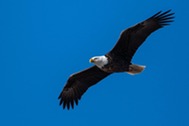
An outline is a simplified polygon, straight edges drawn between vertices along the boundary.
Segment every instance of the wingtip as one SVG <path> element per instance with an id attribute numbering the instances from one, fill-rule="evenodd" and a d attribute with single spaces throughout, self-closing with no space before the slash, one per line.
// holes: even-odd
<path id="1" fill-rule="evenodd" d="M 78 98 L 71 95 L 63 95 L 63 90 L 58 97 L 59 101 L 60 99 L 59 105 L 63 107 L 62 108 L 63 110 L 68 109 L 66 110 L 74 109 L 74 106 L 75 104 L 78 105 L 78 101 L 79 99 Z"/>
<path id="2" fill-rule="evenodd" d="M 157 17 L 155 18 L 159 17 L 171 15 L 174 15 L 175 13 L 170 11 L 172 11 L 172 9 L 170 9 L 164 12 L 162 10 L 158 12 L 151 17 L 149 18 L 154 18 Z M 170 12 L 171 12 L 172 13 L 170 13 Z"/>
<path id="3" fill-rule="evenodd" d="M 164 12 L 160 11 L 151 17 L 151 19 L 157 21 L 155 22 L 159 23 L 160 26 L 158 27 L 163 27 L 169 25 L 170 22 L 174 22 L 174 18 L 175 18 L 174 14 L 176 13 L 170 11 L 173 11 L 170 9 Z"/>

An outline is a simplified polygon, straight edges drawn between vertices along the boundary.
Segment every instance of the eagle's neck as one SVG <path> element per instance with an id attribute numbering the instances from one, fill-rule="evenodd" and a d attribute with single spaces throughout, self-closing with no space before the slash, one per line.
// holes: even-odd
<path id="1" fill-rule="evenodd" d="M 93 61 L 93 62 L 97 67 L 101 68 L 108 64 L 108 58 L 107 57 L 103 55 L 104 56 L 96 56 L 90 59 L 94 60 Z"/>

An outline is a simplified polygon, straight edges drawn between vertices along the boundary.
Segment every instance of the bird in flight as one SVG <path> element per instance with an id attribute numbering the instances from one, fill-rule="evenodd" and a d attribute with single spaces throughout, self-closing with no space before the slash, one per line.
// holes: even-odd
<path id="1" fill-rule="evenodd" d="M 58 98 L 59 100 L 60 98 L 60 106 L 61 104 L 64 110 L 66 108 L 69 109 L 72 107 L 73 110 L 75 104 L 78 105 L 78 102 L 81 98 L 88 88 L 94 85 L 106 77 L 113 73 L 126 72 L 133 75 L 141 72 L 144 70 L 145 66 L 134 64 L 131 63 L 132 58 L 136 51 L 145 40 L 150 34 L 158 29 L 163 27 L 169 25 L 170 22 L 173 22 L 174 17 L 174 13 L 170 12 L 172 11 L 170 10 L 164 12 L 160 11 L 154 15 L 147 19 L 123 31 L 120 36 L 116 44 L 107 54 L 100 56 L 96 56 L 92 57 L 89 61 L 95 65 L 91 67 L 79 72 L 72 74 L 68 79 L 65 85 Z"/>

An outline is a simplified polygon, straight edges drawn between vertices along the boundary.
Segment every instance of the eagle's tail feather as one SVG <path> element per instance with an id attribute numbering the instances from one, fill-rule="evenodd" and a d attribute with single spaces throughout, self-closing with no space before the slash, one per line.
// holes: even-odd
<path id="1" fill-rule="evenodd" d="M 129 71 L 127 71 L 128 74 L 133 75 L 141 73 L 146 67 L 146 66 L 141 65 L 131 64 L 129 67 Z"/>

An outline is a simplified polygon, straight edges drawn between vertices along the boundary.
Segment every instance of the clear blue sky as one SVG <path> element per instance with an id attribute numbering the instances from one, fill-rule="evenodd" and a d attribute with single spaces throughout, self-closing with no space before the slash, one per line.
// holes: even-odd
<path id="1" fill-rule="evenodd" d="M 189 126 L 189 45 L 188 36 L 189 8 L 188 10 L 189 1 L 185 0 L 180 1 L 176 0 L 153 0 L 149 1 L 135 0 L 97 0 L 90 2 L 86 0 L 46 0 L 1 0 L 0 3 L 0 125 L 3 126 L 59 126 L 144 126 Z M 134 63 L 148 66 L 143 73 L 135 76 L 131 76 L 125 73 L 113 74 L 88 90 L 85 94 L 77 107 L 73 110 L 62 110 L 57 98 L 65 83 L 70 74 L 84 69 L 92 65 L 88 61 L 91 56 L 104 54 L 109 51 L 115 44 L 121 31 L 151 16 L 160 10 L 166 11 L 171 8 L 176 14 L 175 22 L 168 26 L 153 33 L 137 52 L 133 60 Z"/>

